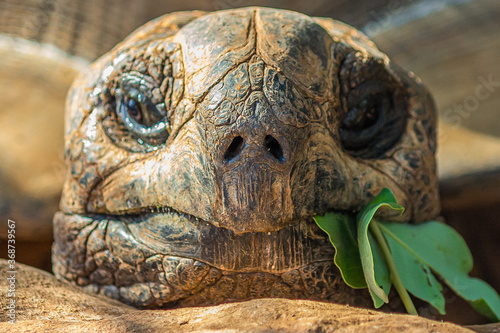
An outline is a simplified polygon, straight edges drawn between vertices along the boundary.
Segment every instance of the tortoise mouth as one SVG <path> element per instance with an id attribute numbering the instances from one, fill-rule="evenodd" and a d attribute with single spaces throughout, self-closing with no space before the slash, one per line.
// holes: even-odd
<path id="1" fill-rule="evenodd" d="M 54 272 L 57 277 L 71 281 L 93 292 L 105 295 L 142 308 L 205 305 L 263 297 L 279 297 L 304 298 L 355 304 L 359 293 L 364 303 L 370 296 L 349 288 L 344 284 L 333 262 L 334 250 L 326 236 L 310 218 L 290 224 L 276 232 L 235 234 L 231 230 L 218 227 L 189 215 L 178 213 L 173 210 L 159 208 L 153 213 L 134 215 L 106 215 L 84 216 L 76 214 L 55 213 L 54 222 L 55 241 L 53 247 Z"/>
<path id="2" fill-rule="evenodd" d="M 111 239 L 113 243 L 120 242 L 125 245 L 129 240 L 134 240 L 134 246 L 156 254 L 193 259 L 207 264 L 218 269 L 239 272 L 254 272 L 281 273 L 317 262 L 333 260 L 334 251 L 325 233 L 319 229 L 311 217 L 291 223 L 274 232 L 258 232 L 236 233 L 232 230 L 216 226 L 215 223 L 206 221 L 195 216 L 179 212 L 169 207 L 149 207 L 141 212 L 127 215 L 103 215 L 85 216 L 95 221 L 105 221 L 107 233 L 106 237 Z"/>

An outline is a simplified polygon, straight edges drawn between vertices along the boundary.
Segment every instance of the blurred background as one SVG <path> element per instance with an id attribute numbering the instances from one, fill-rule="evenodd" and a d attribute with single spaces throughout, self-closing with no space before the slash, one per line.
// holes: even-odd
<path id="1" fill-rule="evenodd" d="M 106 52 L 136 28 L 151 19 L 170 12 L 196 9 L 210 11 L 255 5 L 295 10 L 312 16 L 330 17 L 350 24 L 367 34 L 395 63 L 417 74 L 433 93 L 440 114 L 438 159 L 443 217 L 464 236 L 472 251 L 475 261 L 474 273 L 500 290 L 500 263 L 498 257 L 500 246 L 500 70 L 500 2 L 493 0 L 291 0 L 248 1 L 244 0 L 107 0 L 0 0 L 0 243 L 0 258 L 6 258 L 7 247 L 5 242 L 7 219 L 16 221 L 17 261 L 51 271 L 50 248 L 52 240 L 52 217 L 58 206 L 59 196 L 64 178 L 63 147 L 63 120 L 65 95 L 74 76 L 90 62 Z M 464 306 L 458 316 L 471 312 Z"/>

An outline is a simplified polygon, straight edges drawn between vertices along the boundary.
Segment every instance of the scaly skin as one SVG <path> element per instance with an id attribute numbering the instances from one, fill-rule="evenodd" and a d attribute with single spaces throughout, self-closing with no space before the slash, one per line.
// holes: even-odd
<path id="1" fill-rule="evenodd" d="M 287 11 L 259 8 L 247 8 L 213 13 L 192 12 L 167 15 L 145 25 L 94 64 L 77 79 L 68 98 L 66 120 L 66 159 L 69 170 L 59 212 L 55 217 L 53 259 L 56 276 L 139 307 L 164 307 L 209 304 L 260 297 L 304 298 L 368 306 L 370 297 L 365 290 L 354 290 L 345 285 L 332 261 L 334 251 L 325 235 L 315 224 L 311 217 L 331 210 L 354 214 L 384 187 L 390 188 L 406 209 L 399 222 L 420 222 L 439 216 L 439 205 L 434 153 L 436 117 L 431 97 L 414 76 L 399 69 L 365 37 L 352 28 L 330 19 L 317 19 Z"/>
<path id="2" fill-rule="evenodd" d="M 156 248 L 153 244 L 154 235 L 135 237 L 146 222 L 112 220 L 102 217 L 91 219 L 57 213 L 55 220 L 56 234 L 72 235 L 63 242 L 56 243 L 54 260 L 57 273 L 92 291 L 141 307 L 163 307 L 218 304 L 225 302 L 264 297 L 280 297 L 325 300 L 342 303 L 352 303 L 359 306 L 369 306 L 365 292 L 355 291 L 344 284 L 332 262 L 333 248 L 317 228 L 311 228 L 312 224 L 298 224 L 269 235 L 263 233 L 245 234 L 235 237 L 228 243 L 228 231 L 208 225 L 201 226 L 195 221 L 189 222 L 187 216 L 177 222 L 191 224 L 189 228 L 184 228 L 185 234 L 177 231 L 174 238 L 168 240 L 169 244 L 176 244 L 170 248 Z M 169 217 L 169 213 L 160 213 L 154 219 L 159 220 L 178 219 L 178 217 Z M 304 257 L 290 257 L 295 246 L 303 246 L 308 250 L 294 252 Z M 289 262 L 275 262 L 287 258 Z M 275 246 L 268 252 L 260 251 Z M 66 259 L 65 265 L 57 264 Z M 249 251 L 242 256 L 243 249 Z M 129 229 L 132 222 L 135 228 Z M 252 254 L 259 253 L 260 258 Z M 195 241 L 200 236 L 200 242 Z"/>

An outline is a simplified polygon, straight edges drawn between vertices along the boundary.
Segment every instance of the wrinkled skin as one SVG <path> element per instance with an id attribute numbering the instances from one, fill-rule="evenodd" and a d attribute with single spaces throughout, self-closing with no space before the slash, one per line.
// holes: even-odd
<path id="1" fill-rule="evenodd" d="M 394 66 L 368 39 L 352 28 L 334 20 L 313 18 L 289 11 L 258 8 L 247 8 L 213 13 L 193 12 L 170 14 L 143 26 L 78 77 L 68 98 L 66 120 L 66 159 L 69 172 L 64 188 L 60 212 L 55 215 L 54 273 L 61 278 L 138 307 L 164 307 L 210 304 L 260 297 L 305 298 L 369 306 L 368 293 L 346 287 L 332 261 L 334 251 L 325 234 L 315 225 L 312 216 L 330 211 L 355 213 L 384 187 L 390 188 L 407 211 L 397 220 L 416 223 L 437 217 L 439 213 L 435 159 L 435 114 L 432 99 L 416 78 Z M 129 102 L 137 90 L 143 95 Z"/>

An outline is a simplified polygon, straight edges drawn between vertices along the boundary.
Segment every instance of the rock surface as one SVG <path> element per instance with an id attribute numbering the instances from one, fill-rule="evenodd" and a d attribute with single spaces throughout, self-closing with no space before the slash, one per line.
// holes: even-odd
<path id="1" fill-rule="evenodd" d="M 6 309 L 11 299 L 7 295 L 9 287 L 5 278 L 0 281 L 0 305 L 3 310 L 0 314 L 0 331 L 6 332 L 137 332 L 319 332 L 470 332 L 469 330 L 449 323 L 438 322 L 408 315 L 386 314 L 372 310 L 355 308 L 337 304 L 307 301 L 280 299 L 262 299 L 209 307 L 184 308 L 169 310 L 138 310 L 100 296 L 90 296 L 75 286 L 57 280 L 51 274 L 17 263 L 16 300 L 16 324 L 10 324 Z M 0 275 L 7 278 L 9 268 L 6 261 L 0 260 Z"/>

